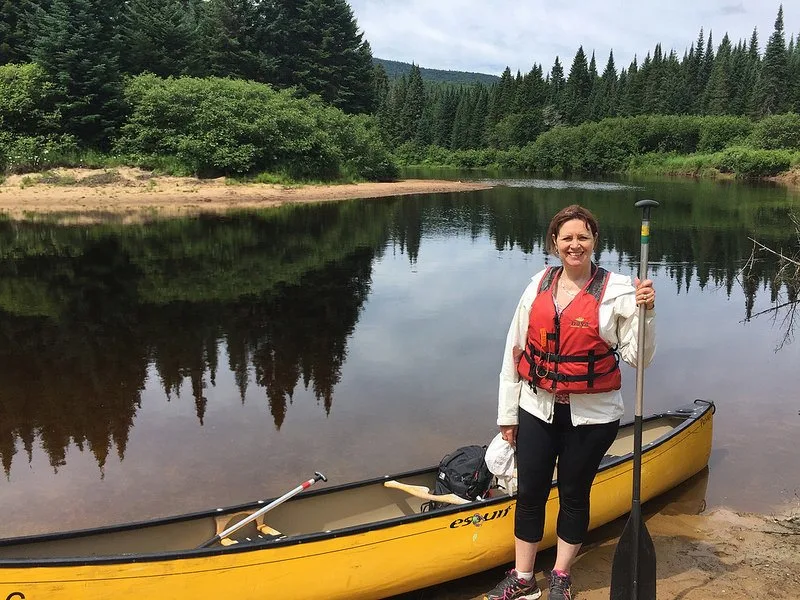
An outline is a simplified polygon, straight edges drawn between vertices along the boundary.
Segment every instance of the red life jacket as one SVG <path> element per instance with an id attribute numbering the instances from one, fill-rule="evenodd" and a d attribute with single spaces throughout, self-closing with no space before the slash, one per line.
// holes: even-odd
<path id="1" fill-rule="evenodd" d="M 597 393 L 621 389 L 621 374 L 619 368 L 619 354 L 600 335 L 599 315 L 600 301 L 605 291 L 610 274 L 606 269 L 596 267 L 592 278 L 559 315 L 555 308 L 553 284 L 561 273 L 563 267 L 549 267 L 542 278 L 530 310 L 526 348 L 521 357 L 517 367 L 519 374 L 532 385 L 553 392 L 582 393 Z"/>

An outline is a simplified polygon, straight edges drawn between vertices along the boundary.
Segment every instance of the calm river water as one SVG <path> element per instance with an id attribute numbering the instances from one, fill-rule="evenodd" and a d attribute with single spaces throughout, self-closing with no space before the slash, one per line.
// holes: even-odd
<path id="1" fill-rule="evenodd" d="M 800 198 L 782 187 L 694 181 L 604 182 L 506 180 L 489 192 L 380 199 L 283 208 L 268 212 L 134 225 L 71 226 L 0 222 L 0 442 L 2 505 L 13 518 L 0 521 L 0 535 L 7 536 L 150 518 L 279 495 L 320 469 L 335 484 L 433 464 L 458 445 L 489 442 L 495 432 L 496 388 L 502 348 L 512 311 L 531 275 L 547 262 L 541 243 L 550 216 L 567 203 L 582 202 L 599 216 L 602 242 L 596 258 L 602 266 L 633 275 L 638 266 L 640 214 L 632 207 L 636 199 L 653 198 L 663 204 L 653 215 L 650 257 L 658 294 L 658 352 L 645 380 L 645 413 L 704 398 L 717 402 L 714 446 L 705 490 L 707 505 L 768 512 L 800 494 L 800 464 L 794 444 L 800 432 L 800 340 L 792 340 L 787 308 L 755 316 L 798 295 L 784 286 L 772 286 L 776 262 L 765 253 L 745 277 L 740 272 L 754 248 L 750 236 L 777 250 L 797 247 L 791 214 L 800 215 Z M 634 370 L 626 368 L 624 386 L 629 417 L 634 399 Z"/>

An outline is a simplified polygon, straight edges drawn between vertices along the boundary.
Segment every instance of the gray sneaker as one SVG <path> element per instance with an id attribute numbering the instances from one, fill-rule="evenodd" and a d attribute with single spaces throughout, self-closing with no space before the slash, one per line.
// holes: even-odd
<path id="1" fill-rule="evenodd" d="M 505 578 L 500 582 L 489 592 L 483 595 L 483 600 L 535 600 L 541 597 L 542 592 L 535 581 L 529 581 L 517 577 L 516 571 L 513 569 L 508 571 Z"/>
<path id="2" fill-rule="evenodd" d="M 554 569 L 550 575 L 550 582 L 548 600 L 572 600 L 571 587 L 571 577 L 568 575 L 560 575 Z"/>

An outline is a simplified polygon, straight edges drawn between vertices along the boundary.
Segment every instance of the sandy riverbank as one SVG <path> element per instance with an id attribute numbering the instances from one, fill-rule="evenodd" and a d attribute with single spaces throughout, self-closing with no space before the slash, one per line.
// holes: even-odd
<path id="1" fill-rule="evenodd" d="M 800 505 L 779 516 L 746 514 L 720 509 L 701 514 L 676 514 L 668 507 L 646 517 L 646 526 L 653 540 L 657 558 L 657 599 L 662 600 L 754 600 L 763 598 L 793 600 L 800 598 Z M 590 535 L 573 568 L 573 595 L 576 600 L 608 600 L 610 596 L 610 580 L 617 540 L 626 519 L 622 519 Z M 504 576 L 504 568 L 498 568 L 454 582 L 395 597 L 391 600 L 481 600 L 485 591 L 490 589 Z M 542 600 L 547 600 L 546 570 L 552 567 L 555 552 L 551 549 L 541 553 L 537 560 L 535 576 L 543 591 Z"/>
<path id="2" fill-rule="evenodd" d="M 657 596 L 662 599 L 698 600 L 775 598 L 800 599 L 800 514 L 777 517 L 737 513 L 721 509 L 702 515 L 654 515 L 646 523 L 655 545 L 657 558 Z M 616 539 L 590 548 L 580 557 L 575 569 L 577 597 L 586 600 L 607 600 L 609 596 L 609 580 Z"/>
<path id="3" fill-rule="evenodd" d="M 187 177 L 155 176 L 139 169 L 120 168 L 111 170 L 61 169 L 42 174 L 12 175 L 0 185 L 0 212 L 14 219 L 29 218 L 36 215 L 58 216 L 70 220 L 92 221 L 105 215 L 114 215 L 133 221 L 155 217 L 185 216 L 205 212 L 225 212 L 230 210 L 268 208 L 284 204 L 429 193 L 454 192 L 490 189 L 489 185 L 479 183 L 438 180 L 405 180 L 383 183 L 368 182 L 355 184 L 287 186 L 268 184 L 230 184 L 223 178 L 204 180 Z"/>

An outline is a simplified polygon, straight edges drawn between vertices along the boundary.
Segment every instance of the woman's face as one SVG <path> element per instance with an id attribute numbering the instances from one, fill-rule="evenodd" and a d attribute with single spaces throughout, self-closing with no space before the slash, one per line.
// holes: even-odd
<path id="1" fill-rule="evenodd" d="M 555 240 L 558 255 L 565 267 L 577 268 L 590 265 L 595 239 L 591 231 L 581 219 L 573 219 L 564 223 L 559 230 Z"/>

